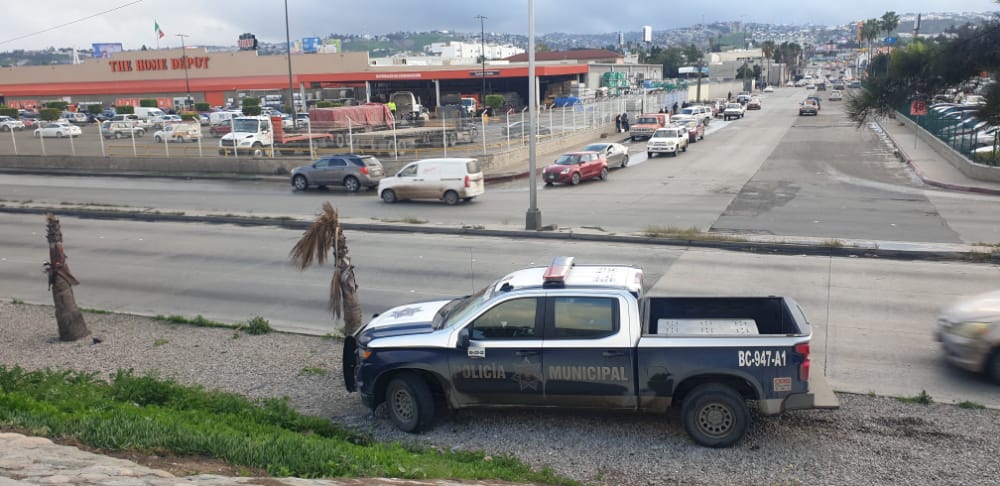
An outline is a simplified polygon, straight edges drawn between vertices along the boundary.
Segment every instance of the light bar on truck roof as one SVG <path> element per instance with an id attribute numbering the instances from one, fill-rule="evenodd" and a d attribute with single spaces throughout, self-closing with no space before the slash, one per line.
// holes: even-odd
<path id="1" fill-rule="evenodd" d="M 543 275 L 543 285 L 564 285 L 570 271 L 574 264 L 573 262 L 574 258 L 565 256 L 554 257 L 552 262 Z"/>

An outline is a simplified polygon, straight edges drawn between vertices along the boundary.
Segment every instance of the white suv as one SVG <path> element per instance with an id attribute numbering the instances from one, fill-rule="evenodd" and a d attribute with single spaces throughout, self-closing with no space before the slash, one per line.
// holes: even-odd
<path id="1" fill-rule="evenodd" d="M 0 116 L 0 131 L 4 131 L 23 130 L 25 127 L 24 123 L 21 121 L 8 116 Z"/>
<path id="2" fill-rule="evenodd" d="M 675 156 L 680 152 L 686 152 L 689 142 L 689 136 L 687 127 L 670 126 L 656 130 L 647 143 L 646 151 L 647 153 L 647 158 L 652 158 L 654 154 L 669 153 Z"/>

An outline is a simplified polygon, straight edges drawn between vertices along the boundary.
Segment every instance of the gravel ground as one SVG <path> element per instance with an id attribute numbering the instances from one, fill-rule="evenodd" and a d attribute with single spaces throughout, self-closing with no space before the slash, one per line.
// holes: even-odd
<path id="1" fill-rule="evenodd" d="M 76 343 L 59 343 L 52 307 L 0 302 L 0 365 L 94 371 L 105 375 L 124 368 L 255 397 L 288 397 L 300 412 L 328 417 L 381 439 L 423 442 L 441 447 L 482 450 L 490 454 L 509 453 L 532 465 L 550 467 L 563 475 L 591 484 L 624 485 L 702 484 L 1000 484 L 1000 411 L 964 409 L 944 404 L 919 405 L 904 403 L 892 398 L 838 394 L 843 408 L 836 411 L 804 411 L 755 420 L 748 437 L 730 449 L 716 450 L 695 446 L 687 437 L 676 413 L 668 416 L 568 411 L 504 410 L 462 410 L 440 421 L 433 429 L 416 437 L 396 431 L 385 417 L 374 416 L 343 390 L 339 362 L 340 340 L 276 333 L 256 337 L 227 330 L 168 324 L 137 316 L 85 314 L 90 330 L 103 341 L 94 345 L 89 338 Z"/>

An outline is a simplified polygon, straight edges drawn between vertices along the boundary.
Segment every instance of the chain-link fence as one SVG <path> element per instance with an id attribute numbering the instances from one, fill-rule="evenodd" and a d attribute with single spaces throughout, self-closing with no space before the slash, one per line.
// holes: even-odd
<path id="1" fill-rule="evenodd" d="M 910 108 L 908 104 L 897 111 L 902 114 L 972 161 L 991 166 L 1000 166 L 1000 140 L 997 128 L 981 121 L 976 117 L 965 111 L 963 116 L 956 115 L 954 110 L 950 113 L 929 109 L 926 116 L 918 116 L 910 115 Z"/>

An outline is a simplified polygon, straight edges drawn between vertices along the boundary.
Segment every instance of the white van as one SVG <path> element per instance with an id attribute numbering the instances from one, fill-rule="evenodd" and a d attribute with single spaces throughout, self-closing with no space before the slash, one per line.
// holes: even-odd
<path id="1" fill-rule="evenodd" d="M 212 112 L 208 114 L 209 120 L 209 124 L 213 126 L 221 125 L 225 124 L 229 124 L 231 119 L 235 117 L 242 117 L 243 113 L 240 111 L 221 111 L 217 112 Z"/>
<path id="2" fill-rule="evenodd" d="M 484 193 L 484 177 L 476 158 L 437 158 L 414 161 L 403 167 L 395 176 L 383 178 L 379 183 L 377 192 L 384 202 L 391 203 L 406 199 L 436 199 L 445 201 L 449 205 L 457 204 L 460 200 L 467 202 Z"/>

